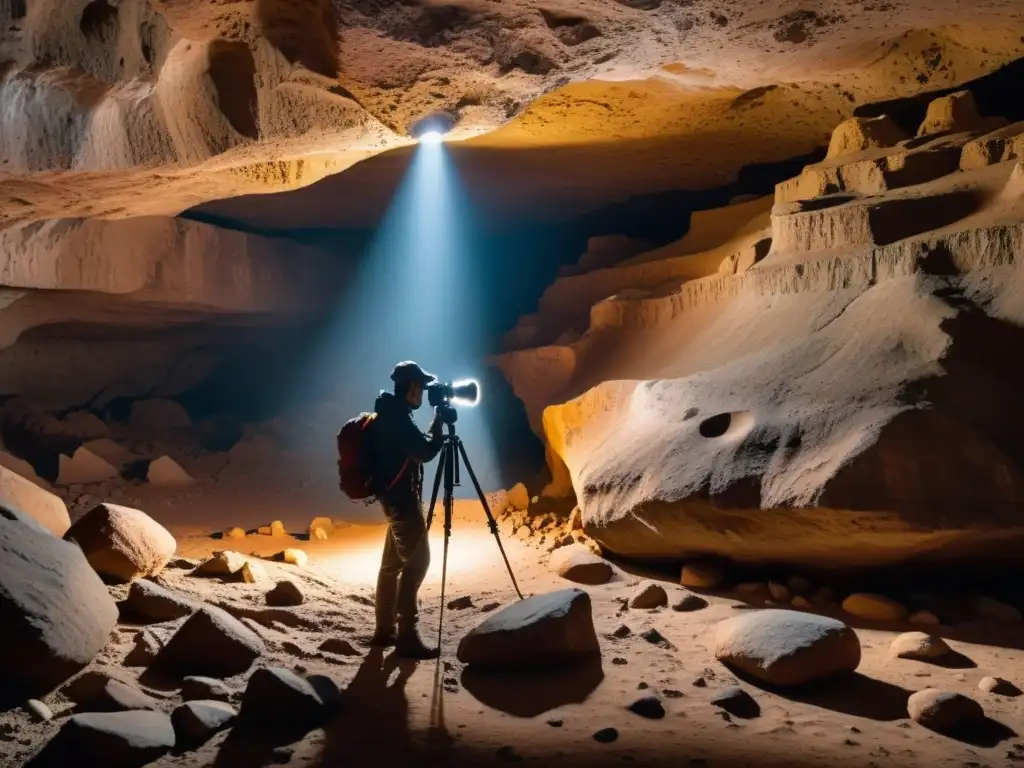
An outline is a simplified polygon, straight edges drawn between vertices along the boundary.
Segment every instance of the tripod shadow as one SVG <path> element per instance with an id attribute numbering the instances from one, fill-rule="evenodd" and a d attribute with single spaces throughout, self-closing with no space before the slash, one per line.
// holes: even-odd
<path id="1" fill-rule="evenodd" d="M 325 727 L 325 742 L 319 766 L 364 766 L 378 768 L 385 766 L 416 765 L 423 764 L 424 750 L 414 739 L 410 730 L 408 700 L 405 687 L 418 662 L 400 659 L 392 653 L 386 657 L 381 649 L 375 648 L 370 650 L 345 692 L 346 711 Z M 388 681 L 397 670 L 398 675 L 390 685 Z"/>

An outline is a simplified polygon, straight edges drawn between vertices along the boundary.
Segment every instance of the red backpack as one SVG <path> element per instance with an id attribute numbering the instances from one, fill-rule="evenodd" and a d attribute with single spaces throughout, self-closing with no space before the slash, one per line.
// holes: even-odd
<path id="1" fill-rule="evenodd" d="M 339 483 L 341 490 L 352 500 L 365 500 L 374 496 L 371 457 L 369 441 L 372 432 L 371 427 L 377 414 L 364 412 L 344 424 L 337 436 Z"/>

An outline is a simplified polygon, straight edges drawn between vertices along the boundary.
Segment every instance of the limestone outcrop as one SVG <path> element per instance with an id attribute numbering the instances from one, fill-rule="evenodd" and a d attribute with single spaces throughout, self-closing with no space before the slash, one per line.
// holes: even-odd
<path id="1" fill-rule="evenodd" d="M 990 562 L 1009 558 L 1024 539 L 1024 525 L 1017 511 L 1024 497 L 1024 469 L 1014 436 L 1024 427 L 1024 412 L 1013 405 L 1022 374 L 1007 352 L 1020 344 L 1023 323 L 1024 189 L 1013 143 L 1024 126 L 1006 126 L 984 136 L 975 129 L 929 136 L 837 154 L 778 188 L 775 201 L 760 221 L 736 206 L 736 231 L 705 243 L 708 249 L 659 264 L 678 244 L 598 272 L 559 280 L 547 295 L 571 295 L 574 313 L 601 292 L 578 342 L 509 351 L 497 359 L 546 441 L 553 478 L 548 495 L 577 495 L 586 531 L 607 551 L 633 557 L 675 559 L 715 554 L 749 562 L 791 562 L 836 567 L 931 561 Z M 714 258 L 758 242 L 767 242 L 762 256 L 742 270 L 713 270 Z M 565 321 L 550 314 L 545 334 L 556 337 Z M 666 281 L 653 286 L 647 276 L 661 269 Z M 579 287 L 589 277 L 594 293 Z"/>

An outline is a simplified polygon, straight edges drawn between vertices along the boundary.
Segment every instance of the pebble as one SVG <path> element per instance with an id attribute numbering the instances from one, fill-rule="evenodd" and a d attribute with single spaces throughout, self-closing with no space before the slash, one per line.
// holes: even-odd
<path id="1" fill-rule="evenodd" d="M 563 726 L 563 720 L 559 719 L 550 719 L 546 721 L 549 726 L 558 728 Z"/>
<path id="2" fill-rule="evenodd" d="M 50 708 L 44 703 L 35 699 L 29 699 L 25 704 L 26 711 L 30 713 L 34 719 L 41 722 L 52 720 L 53 714 Z"/>
<path id="3" fill-rule="evenodd" d="M 626 625 L 622 623 L 612 634 L 613 636 L 620 639 L 630 636 L 632 634 L 632 630 Z"/>
<path id="4" fill-rule="evenodd" d="M 752 718 L 760 716 L 760 706 L 748 693 L 738 686 L 729 686 L 713 696 L 711 703 L 731 714 L 743 718 Z"/>
<path id="5" fill-rule="evenodd" d="M 600 730 L 599 730 L 593 734 L 593 739 L 601 743 L 609 743 L 617 741 L 619 734 L 616 728 L 605 728 Z"/>

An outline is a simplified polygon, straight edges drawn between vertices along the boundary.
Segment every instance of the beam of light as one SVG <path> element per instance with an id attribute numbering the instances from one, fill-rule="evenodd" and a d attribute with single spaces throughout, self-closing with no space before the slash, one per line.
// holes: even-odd
<path id="1" fill-rule="evenodd" d="M 419 137 L 419 143 L 426 145 L 436 145 L 442 143 L 444 139 L 443 135 L 438 131 L 428 131 Z"/>
<path id="2" fill-rule="evenodd" d="M 327 391 L 339 414 L 339 421 L 373 409 L 378 390 L 391 388 L 390 373 L 396 361 L 414 360 L 444 381 L 481 380 L 489 343 L 486 319 L 490 299 L 483 287 L 488 255 L 476 247 L 482 234 L 477 227 L 477 213 L 465 193 L 445 144 L 420 144 L 415 150 L 402 182 L 371 243 L 338 296 L 332 317 L 322 329 L 305 371 L 297 371 L 294 378 L 308 390 Z M 484 491 L 493 491 L 500 480 L 494 448 L 482 408 L 466 409 L 456 402 L 460 417 L 456 425 Z M 462 470 L 462 485 L 455 494 L 463 499 L 476 496 L 467 471 Z M 413 417 L 423 429 L 431 416 L 427 402 Z M 425 492 L 427 504 L 434 477 L 434 465 L 426 467 Z M 352 512 L 365 519 L 373 519 L 379 512 L 351 505 Z M 334 451 L 333 440 L 327 439 L 323 451 Z"/>

